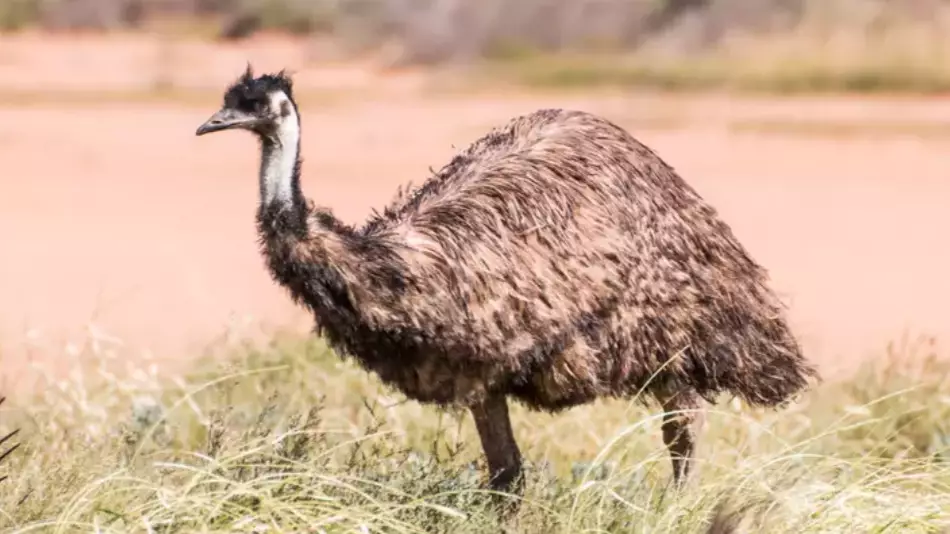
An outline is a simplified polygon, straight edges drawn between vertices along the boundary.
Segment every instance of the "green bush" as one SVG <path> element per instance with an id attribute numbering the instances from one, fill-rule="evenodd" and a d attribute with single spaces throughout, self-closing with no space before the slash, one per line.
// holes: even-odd
<path id="1" fill-rule="evenodd" d="M 19 30 L 35 24 L 40 21 L 40 0 L 4 0 L 0 5 L 0 31 L 10 31 Z"/>

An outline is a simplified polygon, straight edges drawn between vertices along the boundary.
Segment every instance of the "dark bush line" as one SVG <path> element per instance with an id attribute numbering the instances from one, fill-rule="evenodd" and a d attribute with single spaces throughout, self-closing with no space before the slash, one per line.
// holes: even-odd
<path id="1" fill-rule="evenodd" d="M 658 39 L 691 53 L 705 51 L 721 42 L 727 35 L 737 32 L 769 32 L 790 30 L 815 15 L 816 0 L 583 0 L 326 0 L 3 0 L 0 4 L 0 31 L 36 27 L 64 30 L 109 30 L 138 28 L 161 16 L 206 21 L 220 39 L 242 39 L 264 29 L 299 34 L 329 33 L 367 47 L 395 40 L 405 47 L 404 61 L 415 63 L 434 63 L 535 52 L 551 52 L 565 50 L 633 49 Z M 934 9 L 950 5 L 950 0 L 908 0 L 900 3 L 881 0 L 824 0 L 838 7 L 835 15 L 817 14 L 834 24 L 868 25 L 867 21 L 858 20 L 867 9 L 847 10 L 847 6 L 880 6 L 874 25 L 909 17 L 932 22 Z"/>

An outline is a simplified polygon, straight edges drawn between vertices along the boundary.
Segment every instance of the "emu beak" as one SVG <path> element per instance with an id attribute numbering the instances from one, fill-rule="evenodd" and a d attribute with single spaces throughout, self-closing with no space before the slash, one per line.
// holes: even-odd
<path id="1" fill-rule="evenodd" d="M 196 129 L 196 136 L 239 127 L 247 127 L 256 122 L 256 118 L 239 111 L 225 108 L 215 113 L 204 123 Z"/>

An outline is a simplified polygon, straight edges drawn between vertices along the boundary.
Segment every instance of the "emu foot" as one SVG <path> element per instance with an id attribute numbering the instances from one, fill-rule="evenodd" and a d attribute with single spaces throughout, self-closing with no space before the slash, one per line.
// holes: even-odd
<path id="1" fill-rule="evenodd" d="M 488 483 L 489 488 L 494 491 L 516 495 L 523 495 L 525 484 L 523 474 L 520 466 L 503 468 L 493 472 Z"/>
<path id="2" fill-rule="evenodd" d="M 507 512 L 514 512 L 518 509 L 525 490 L 525 482 L 523 474 L 519 466 L 518 468 L 504 469 L 497 472 L 490 478 L 488 485 L 488 489 L 497 493 L 492 496 L 494 501 L 503 510 Z"/>
<path id="3" fill-rule="evenodd" d="M 505 469 L 497 472 L 488 480 L 487 489 L 493 492 L 490 497 L 490 502 L 499 514 L 499 519 L 505 524 L 509 523 L 516 517 L 520 507 L 525 488 L 525 482 L 523 473 L 519 467 L 514 469 Z"/>

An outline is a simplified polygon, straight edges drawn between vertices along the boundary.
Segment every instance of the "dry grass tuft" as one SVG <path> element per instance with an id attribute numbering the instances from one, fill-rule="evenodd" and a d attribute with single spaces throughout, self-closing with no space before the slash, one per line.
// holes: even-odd
<path id="1" fill-rule="evenodd" d="M 4 461 L 7 477 L 0 495 L 0 528 L 11 532 L 75 530 L 105 532 L 145 531 L 266 532 L 496 532 L 500 524 L 514 521 L 518 532 L 933 532 L 950 526 L 950 377 L 932 342 L 891 348 L 884 358 L 850 380 L 826 383 L 784 412 L 757 411 L 734 401 L 712 408 L 702 458 L 706 463 L 699 486 L 677 494 L 669 486 L 669 466 L 659 435 L 659 414 L 643 412 L 635 403 L 602 402 L 553 417 L 514 410 L 516 431 L 530 462 L 528 491 L 519 516 L 505 520 L 488 494 L 479 488 L 479 449 L 469 419 L 400 401 L 361 371 L 340 361 L 317 341 L 280 340 L 266 350 L 244 350 L 225 364 L 204 363 L 187 376 L 163 378 L 154 365 L 119 370 L 120 356 L 104 344 L 69 354 L 75 366 L 64 374 L 37 370 L 46 382 L 35 395 L 5 409 L 1 432 L 20 427 L 21 448 Z M 92 370 L 79 362 L 96 361 Z"/>

